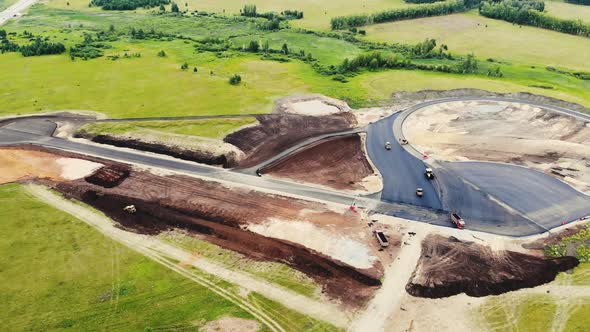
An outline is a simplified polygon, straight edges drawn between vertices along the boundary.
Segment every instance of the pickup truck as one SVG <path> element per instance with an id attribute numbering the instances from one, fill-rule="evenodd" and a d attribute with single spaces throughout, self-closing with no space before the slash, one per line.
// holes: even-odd
<path id="1" fill-rule="evenodd" d="M 381 247 L 387 247 L 389 244 L 389 242 L 385 235 L 383 231 L 379 230 L 375 230 L 374 233 Z"/>

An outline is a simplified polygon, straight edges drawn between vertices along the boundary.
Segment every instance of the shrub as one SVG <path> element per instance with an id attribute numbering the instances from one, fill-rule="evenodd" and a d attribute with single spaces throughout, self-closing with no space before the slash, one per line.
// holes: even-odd
<path id="1" fill-rule="evenodd" d="M 229 78 L 229 83 L 232 85 L 239 85 L 241 82 L 241 76 L 239 74 L 235 74 Z"/>

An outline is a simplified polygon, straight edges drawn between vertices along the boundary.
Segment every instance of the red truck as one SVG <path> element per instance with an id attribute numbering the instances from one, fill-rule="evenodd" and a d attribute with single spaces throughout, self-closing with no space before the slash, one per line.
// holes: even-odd
<path id="1" fill-rule="evenodd" d="M 451 221 L 455 224 L 458 229 L 462 229 L 465 227 L 465 223 L 463 219 L 456 213 L 451 213 Z"/>

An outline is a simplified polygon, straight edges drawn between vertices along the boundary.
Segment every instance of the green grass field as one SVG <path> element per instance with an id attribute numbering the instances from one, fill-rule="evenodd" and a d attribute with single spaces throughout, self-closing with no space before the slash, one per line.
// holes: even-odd
<path id="1" fill-rule="evenodd" d="M 93 123 L 82 126 L 78 131 L 94 134 L 127 134 L 143 130 L 153 130 L 180 135 L 205 137 L 209 138 L 220 139 L 239 128 L 256 122 L 255 117 L 245 117 L 243 118 L 230 118 L 214 119 L 192 120 L 166 121 L 151 121 L 104 123 Z"/>
<path id="2" fill-rule="evenodd" d="M 545 1 L 545 12 L 549 15 L 565 19 L 581 20 L 586 22 L 590 22 L 590 6 L 579 5 L 558 1 Z"/>
<path id="3" fill-rule="evenodd" d="M 236 306 L 199 285 L 116 243 L 74 218 L 37 201 L 28 195 L 21 186 L 13 184 L 0 186 L 0 223 L 1 227 L 0 246 L 0 300 L 3 304 L 0 319 L 5 330 L 52 330 L 68 328 L 76 330 L 136 330 L 168 328 L 192 330 L 206 322 L 224 316 L 251 318 L 248 314 Z"/>
<path id="4" fill-rule="evenodd" d="M 565 67 L 580 70 L 590 70 L 590 66 L 584 54 L 590 54 L 590 39 L 582 37 L 569 35 L 553 31 L 531 27 L 514 25 L 505 21 L 489 19 L 478 15 L 476 11 L 466 13 L 371 25 L 366 27 L 368 39 L 375 41 L 414 43 L 430 38 L 436 39 L 438 43 L 444 43 L 448 45 L 452 53 L 466 54 L 472 52 L 480 59 L 492 58 L 506 61 L 532 65 Z"/>

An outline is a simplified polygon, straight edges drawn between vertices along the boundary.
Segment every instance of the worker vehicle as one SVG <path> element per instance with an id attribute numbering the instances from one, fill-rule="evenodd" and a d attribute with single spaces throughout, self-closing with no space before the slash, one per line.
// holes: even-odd
<path id="1" fill-rule="evenodd" d="M 386 143 L 385 141 L 385 149 L 387 150 L 391 150 L 391 144 L 388 140 Z"/>
<path id="2" fill-rule="evenodd" d="M 400 139 L 400 143 L 401 145 L 405 145 L 408 144 L 408 140 L 406 139 Z"/>
<path id="3" fill-rule="evenodd" d="M 426 168 L 425 173 L 426 178 L 430 180 L 431 180 L 435 177 L 434 176 L 432 168 Z"/>
<path id="4" fill-rule="evenodd" d="M 465 223 L 463 219 L 456 213 L 451 213 L 451 221 L 455 224 L 458 229 L 462 229 L 465 227 Z"/>
<path id="5" fill-rule="evenodd" d="M 374 230 L 373 234 L 374 233 L 381 247 L 385 247 L 389 246 L 389 242 L 383 231 L 379 230 Z"/>
<path id="6" fill-rule="evenodd" d="M 262 174 L 260 169 L 257 169 L 256 172 L 255 172 L 258 177 L 262 177 Z"/>
<path id="7" fill-rule="evenodd" d="M 123 208 L 123 211 L 128 212 L 126 213 L 133 214 L 137 212 L 137 211 L 136 207 L 133 205 L 128 205 Z"/>
<path id="8" fill-rule="evenodd" d="M 424 193 L 423 192 L 423 188 L 420 187 L 416 189 L 416 195 L 421 198 L 422 197 Z"/>

